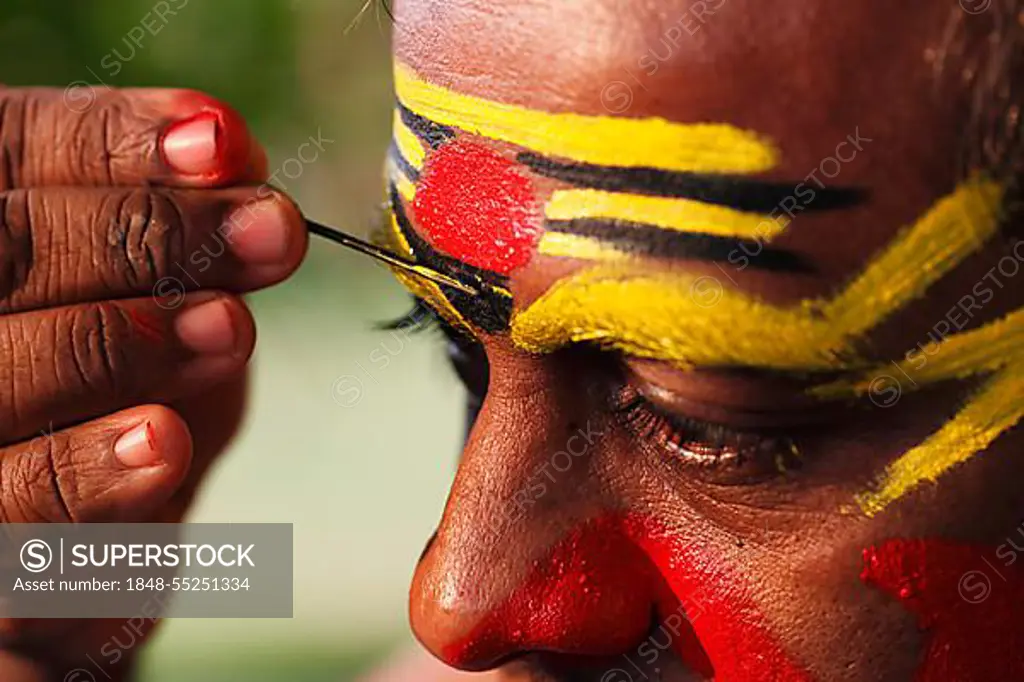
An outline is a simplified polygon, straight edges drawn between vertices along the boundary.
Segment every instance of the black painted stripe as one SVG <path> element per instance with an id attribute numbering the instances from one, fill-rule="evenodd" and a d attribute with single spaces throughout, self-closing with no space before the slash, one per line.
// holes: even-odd
<path id="1" fill-rule="evenodd" d="M 612 220 L 588 219 L 576 219 L 565 221 L 546 220 L 546 228 L 551 231 L 593 238 L 629 253 L 654 258 L 688 259 L 730 263 L 737 266 L 744 263 L 755 269 L 772 271 L 802 273 L 812 272 L 813 268 L 801 257 L 789 251 L 773 248 L 757 241 L 665 229 L 654 225 Z"/>
<path id="2" fill-rule="evenodd" d="M 401 172 L 415 185 L 419 180 L 420 173 L 402 154 L 396 142 L 393 139 L 388 150 L 389 157 L 396 165 Z"/>
<path id="3" fill-rule="evenodd" d="M 817 211 L 843 209 L 858 205 L 867 199 L 867 191 L 861 188 L 841 187 L 820 187 L 812 182 L 806 183 L 771 182 L 743 176 L 676 172 L 653 168 L 600 166 L 591 164 L 555 161 L 531 152 L 521 152 L 517 159 L 536 173 L 586 188 L 690 199 L 752 213 L 767 214 L 773 211 Z"/>
<path id="4" fill-rule="evenodd" d="M 436 123 L 410 110 L 399 101 L 397 104 L 402 122 L 419 137 L 427 143 L 430 147 L 435 149 L 445 142 L 456 136 L 453 128 Z"/>
<path id="5" fill-rule="evenodd" d="M 417 262 L 456 279 L 478 291 L 477 295 L 472 296 L 442 284 L 437 285 L 451 304 L 464 318 L 487 333 L 500 333 L 508 329 L 512 313 L 512 299 L 493 290 L 507 288 L 507 276 L 478 268 L 440 253 L 418 234 L 413 227 L 394 183 L 389 183 L 389 192 L 391 207 L 400 230 L 412 250 Z"/>

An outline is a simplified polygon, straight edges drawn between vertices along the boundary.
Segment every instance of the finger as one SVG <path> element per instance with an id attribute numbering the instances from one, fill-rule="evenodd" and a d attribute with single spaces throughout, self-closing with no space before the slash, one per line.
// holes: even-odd
<path id="1" fill-rule="evenodd" d="M 142 522 L 171 497 L 186 476 L 191 458 L 192 445 L 187 425 L 172 409 L 158 405 L 149 405 L 131 409 L 64 430 L 0 449 L 0 523 Z"/>
<path id="2" fill-rule="evenodd" d="M 0 317 L 0 356 L 6 360 L 0 367 L 0 442 L 15 442 L 131 406 L 152 402 L 163 402 L 204 392 L 242 371 L 255 343 L 254 323 L 242 300 L 219 292 L 200 292 L 186 296 L 177 309 L 162 308 L 160 299 L 137 299 L 79 305 Z"/>
<path id="3" fill-rule="evenodd" d="M 78 85 L 63 90 L 52 88 L 0 88 L 0 189 L 65 185 L 141 185 L 147 183 L 204 187 L 263 181 L 266 172 L 265 157 L 237 112 L 211 97 L 194 91 L 174 89 L 114 89 L 103 86 Z"/>
<path id="4" fill-rule="evenodd" d="M 14 312 L 93 301 L 155 294 L 165 296 L 199 288 L 217 288 L 241 293 L 273 284 L 289 276 L 299 265 L 307 247 L 307 234 L 301 214 L 287 198 L 265 186 L 206 191 L 160 188 L 43 188 L 0 193 L 0 312 Z"/>

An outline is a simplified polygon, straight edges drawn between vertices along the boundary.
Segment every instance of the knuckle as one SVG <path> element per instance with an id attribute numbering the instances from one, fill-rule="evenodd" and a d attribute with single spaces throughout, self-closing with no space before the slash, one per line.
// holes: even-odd
<path id="1" fill-rule="evenodd" d="M 153 163 L 160 153 L 154 133 L 157 123 L 139 111 L 140 107 L 130 94 L 107 86 L 82 84 L 82 88 L 53 89 L 49 88 L 13 88 L 0 90 L 0 190 L 30 186 L 43 178 L 58 179 L 65 184 L 129 184 L 138 177 L 132 170 L 141 160 Z"/>
<path id="2" fill-rule="evenodd" d="M 123 311 L 113 303 L 98 303 L 68 309 L 68 334 L 70 341 L 65 363 L 72 365 L 59 375 L 64 376 L 76 376 L 79 384 L 90 393 L 117 396 L 125 394 L 129 387 L 124 383 L 132 374 L 129 370 L 129 359 L 125 351 L 125 341 L 131 336 L 130 323 Z"/>
<path id="3" fill-rule="evenodd" d="M 37 110 L 30 100 L 33 96 L 30 90 L 18 89 L 0 90 L 0 190 L 8 189 L 21 185 L 20 173 L 24 166 L 23 160 L 26 152 L 26 123 L 30 111 Z"/>
<path id="4" fill-rule="evenodd" d="M 148 290 L 155 282 L 169 274 L 175 262 L 179 262 L 184 248 L 185 219 L 183 213 L 172 196 L 157 189 L 136 189 L 124 191 L 117 201 L 108 204 L 113 212 L 109 220 L 108 244 L 110 248 L 111 272 L 122 273 L 129 285 L 140 290 Z"/>
<path id="5" fill-rule="evenodd" d="M 0 193 L 0 313 L 11 309 L 8 298 L 26 283 L 32 263 L 31 219 L 28 208 L 28 191 L 19 190 Z"/>
<path id="6" fill-rule="evenodd" d="M 3 460 L 2 477 L 2 498 L 0 502 L 0 514 L 3 522 L 45 522 L 50 523 L 73 522 L 77 520 L 74 510 L 79 507 L 79 480 L 75 460 L 75 451 L 71 438 L 61 434 L 47 434 L 28 443 L 27 450 Z"/>
<path id="7" fill-rule="evenodd" d="M 118 177 L 119 160 L 129 156 L 137 158 L 139 154 L 151 158 L 156 152 L 156 141 L 132 133 L 139 129 L 135 109 L 129 96 L 119 90 L 106 89 L 96 100 L 94 105 L 79 114 L 71 113 L 70 124 L 73 142 L 71 164 L 77 168 L 77 176 L 82 179 L 101 180 L 108 184 L 120 184 L 125 178 Z"/>

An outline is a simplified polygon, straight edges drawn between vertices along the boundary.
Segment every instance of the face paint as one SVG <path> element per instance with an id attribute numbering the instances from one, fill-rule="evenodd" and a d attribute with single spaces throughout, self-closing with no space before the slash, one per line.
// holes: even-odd
<path id="1" fill-rule="evenodd" d="M 504 274 L 526 262 L 525 254 L 509 260 L 465 248 L 465 239 L 448 240 L 452 234 L 470 231 L 462 224 L 487 223 L 482 214 L 491 209 L 506 220 L 511 209 L 529 208 L 541 200 L 524 187 L 517 203 L 519 173 L 501 157 L 479 159 L 481 152 L 461 159 L 448 145 L 463 130 L 478 136 L 529 149 L 517 155 L 518 168 L 584 187 L 556 191 L 547 202 L 539 251 L 548 256 L 611 260 L 627 255 L 724 261 L 739 248 L 758 255 L 749 259 L 752 267 L 801 271 L 807 267 L 791 254 L 762 245 L 784 229 L 789 219 L 773 217 L 781 202 L 792 198 L 798 186 L 736 176 L 766 170 L 778 163 L 773 146 L 755 134 L 724 124 L 678 124 L 658 118 L 623 118 L 544 112 L 463 95 L 423 81 L 402 65 L 396 65 L 396 89 L 399 100 L 392 155 L 400 174 L 393 179 L 405 199 L 415 196 L 408 183 L 418 184 L 420 152 L 410 135 L 434 149 L 425 156 L 430 166 L 434 156 L 443 156 L 450 180 L 435 192 L 437 212 L 424 211 L 428 224 L 420 225 L 439 249 L 470 264 Z M 805 210 L 814 211 L 844 207 L 860 201 L 862 194 L 841 188 L 822 188 Z M 512 244 L 504 219 L 490 225 L 496 242 Z M 538 234 L 522 241 L 522 248 L 535 248 Z M 454 209 L 463 211 L 457 218 L 443 213 Z M 460 199 L 442 195 L 453 190 Z M 417 205 L 417 223 L 423 222 Z"/>
<path id="2" fill-rule="evenodd" d="M 671 361 L 681 366 L 754 366 L 776 370 L 805 372 L 852 369 L 868 365 L 854 350 L 859 337 L 916 298 L 996 233 L 1001 192 L 992 182 L 969 182 L 941 201 L 870 264 L 849 286 L 833 299 L 806 301 L 791 307 L 773 306 L 737 291 L 723 289 L 713 306 L 694 294 L 700 278 L 669 274 L 654 276 L 640 274 L 629 268 L 594 267 L 554 285 L 547 293 L 512 319 L 512 339 L 526 351 L 544 353 L 575 342 L 597 341 L 633 356 Z"/>
<path id="3" fill-rule="evenodd" d="M 979 329 L 948 337 L 937 346 L 934 359 L 921 366 L 913 359 L 894 364 L 915 386 L 982 375 L 990 375 L 974 393 L 959 413 L 936 433 L 892 462 L 879 478 L 874 489 L 857 495 L 857 501 L 867 515 L 874 515 L 922 483 L 935 481 L 945 472 L 985 449 L 1001 434 L 1016 424 L 1024 415 L 1024 311 L 1018 311 Z M 867 373 L 868 379 L 855 382 L 858 392 L 868 392 L 871 382 L 891 371 L 890 366 Z M 845 384 L 826 386 L 827 396 L 845 388 Z"/>
<path id="4" fill-rule="evenodd" d="M 927 643 L 916 678 L 917 682 L 947 682 L 951 680 L 998 680 L 1019 677 L 1024 670 L 1024 642 L 1021 637 L 1019 607 L 1024 601 L 1024 571 L 1014 563 L 1018 557 L 1003 545 L 997 549 L 956 544 L 940 540 L 892 540 L 865 550 L 862 580 L 901 602 L 927 634 Z"/>
<path id="5" fill-rule="evenodd" d="M 630 258 L 631 254 L 627 251 L 617 248 L 597 239 L 573 234 L 557 232 L 547 232 L 542 237 L 538 246 L 538 253 L 554 257 L 565 257 L 585 260 L 611 262 L 621 262 Z"/>
<path id="6" fill-rule="evenodd" d="M 741 212 L 768 215 L 786 205 L 787 200 L 805 196 L 809 190 L 803 183 L 776 182 L 754 177 L 722 173 L 699 173 L 691 171 L 674 171 L 653 167 L 604 166 L 551 159 L 532 152 L 521 152 L 517 157 L 519 162 L 538 175 L 579 187 L 632 195 L 681 198 L 716 206 L 728 207 Z M 802 212 L 828 211 L 850 208 L 863 202 L 867 195 L 865 191 L 854 187 L 815 187 L 812 200 L 804 202 Z"/>
<path id="7" fill-rule="evenodd" d="M 784 309 L 718 286 L 710 303 L 700 288 L 701 278 L 671 275 L 638 276 L 628 266 L 593 268 L 557 284 L 531 307 L 513 317 L 512 338 L 522 349 L 545 353 L 570 342 L 594 341 L 635 356 L 671 361 L 680 366 L 751 366 L 798 372 L 857 369 L 869 364 L 855 352 L 859 337 L 916 298 L 997 233 L 1002 190 L 993 183 L 974 180 L 943 199 L 868 266 L 848 287 L 832 300 L 809 301 Z M 954 419 L 933 436 L 891 464 L 874 489 L 857 497 L 863 512 L 871 516 L 924 481 L 935 480 L 948 469 L 986 448 L 994 439 L 1024 416 L 1024 350 L 1024 314 L 1018 312 L 978 330 L 948 337 L 930 362 L 915 372 L 908 361 L 898 365 L 917 386 L 999 371 Z M 822 397 L 844 397 L 865 392 L 881 370 L 874 368 L 852 382 L 845 380 L 811 390 Z"/>
<path id="8" fill-rule="evenodd" d="M 439 285 L 419 277 L 413 276 L 396 268 L 392 268 L 392 273 L 411 293 L 431 306 L 450 326 L 472 337 L 472 328 L 459 311 L 452 306 Z M 414 259 L 416 255 L 403 232 L 398 225 L 396 216 L 392 214 L 389 221 L 389 227 L 375 236 L 375 240 L 382 246 L 408 259 Z"/>
<path id="9" fill-rule="evenodd" d="M 531 229 L 516 250 L 516 206 L 530 205 L 529 188 L 507 192 L 480 187 L 480 196 L 518 197 L 520 201 L 486 202 L 495 211 L 490 224 L 513 225 L 511 235 L 497 233 L 493 241 L 472 239 L 475 232 L 494 228 L 474 221 L 474 215 L 450 213 L 474 204 L 467 195 L 444 206 L 446 197 L 477 179 L 454 173 L 424 210 L 423 230 L 447 252 L 466 262 L 505 273 L 525 262 L 533 246 L 547 256 L 593 260 L 603 263 L 559 283 L 510 321 L 512 341 L 528 352 L 549 352 L 571 343 L 593 342 L 634 356 L 672 362 L 681 368 L 730 366 L 757 367 L 805 375 L 823 371 L 863 372 L 874 364 L 858 352 L 863 335 L 918 297 L 997 233 L 1003 190 L 979 177 L 965 182 L 899 236 L 832 300 L 806 300 L 793 307 L 777 307 L 720 285 L 708 293 L 706 277 L 638 274 L 629 257 L 725 260 L 756 236 L 754 267 L 797 272 L 809 269 L 795 254 L 763 245 L 788 226 L 765 216 L 798 190 L 792 186 L 736 175 L 764 170 L 778 162 L 773 147 L 755 135 L 725 126 L 673 124 L 660 119 L 624 119 L 543 112 L 462 95 L 422 81 L 399 64 L 396 75 L 402 121 L 436 151 L 426 157 L 441 154 L 459 129 L 526 148 L 516 159 L 534 173 L 582 187 L 555 191 L 546 203 L 543 230 Z M 945 341 L 960 343 L 962 350 L 940 354 L 915 387 L 946 378 L 961 378 L 1000 370 L 948 425 L 887 468 L 875 487 L 856 498 L 865 514 L 873 515 L 923 482 L 932 480 L 984 448 L 1024 415 L 1017 372 L 1024 365 L 984 351 L 992 333 Z M 849 207 L 864 199 L 859 191 L 829 187 L 817 195 L 811 210 Z M 867 371 L 865 379 L 845 380 L 811 390 L 822 397 L 857 397 L 876 375 Z M 494 165 L 499 186 L 506 160 L 493 153 L 494 159 L 480 159 L 480 168 Z M 623 146 L 622 138 L 641 142 Z"/>
<path id="10" fill-rule="evenodd" d="M 654 568 L 635 544 L 624 534 L 619 520 L 609 517 L 596 519 L 572 531 L 510 596 L 502 605 L 487 615 L 467 638 L 452 645 L 443 653 L 446 661 L 457 664 L 470 660 L 493 661 L 510 651 L 552 649 L 597 656 L 627 650 L 640 642 L 650 626 L 652 605 L 657 602 L 657 578 Z M 689 626 L 682 636 L 689 644 L 685 649 L 700 652 Z M 706 658 L 699 659 L 706 670 Z"/>
<path id="11" fill-rule="evenodd" d="M 423 166 L 427 152 L 416 133 L 408 126 L 402 118 L 401 112 L 396 110 L 394 114 L 393 127 L 393 139 L 394 151 L 405 167 L 403 171 L 415 182 L 418 178 L 418 173 Z"/>
<path id="12" fill-rule="evenodd" d="M 494 659 L 513 650 L 551 649 L 606 656 L 631 651 L 650 664 L 655 662 L 659 649 L 670 648 L 693 670 L 718 682 L 745 682 L 770 679 L 782 682 L 804 682 L 810 679 L 782 650 L 766 629 L 741 583 L 719 562 L 661 528 L 656 522 L 636 516 L 604 517 L 586 523 L 564 539 L 499 608 L 488 614 L 469 636 L 443 653 L 450 662 Z M 653 605 L 662 627 L 646 641 Z"/>
<path id="13" fill-rule="evenodd" d="M 771 143 L 754 133 L 724 124 L 677 124 L 658 118 L 641 119 L 544 112 L 458 93 L 422 80 L 404 65 L 396 64 L 394 76 L 396 95 L 404 106 L 435 123 L 472 132 L 483 137 L 507 142 L 546 155 L 601 165 L 652 167 L 670 170 L 722 173 L 753 173 L 771 169 L 777 162 L 777 151 Z"/>
<path id="14" fill-rule="evenodd" d="M 456 141 L 445 144 L 429 156 L 422 172 L 414 203 L 417 224 L 435 248 L 452 257 L 479 268 L 505 274 L 526 264 L 533 252 L 541 231 L 540 218 L 534 214 L 535 195 L 530 180 L 517 169 L 514 163 L 485 147 L 465 141 Z"/>
<path id="15" fill-rule="evenodd" d="M 591 189 L 580 190 L 560 190 L 553 193 L 545 208 L 545 216 L 548 220 L 565 222 L 581 219 L 594 219 L 653 225 L 670 230 L 711 235 L 762 239 L 767 242 L 782 232 L 790 221 L 785 217 L 777 219 L 764 218 L 759 214 L 740 211 L 731 208 L 685 199 L 623 193 L 614 193 Z"/>
<path id="16" fill-rule="evenodd" d="M 475 292 L 471 295 L 452 287 L 441 285 L 420 286 L 412 291 L 450 322 L 457 319 L 456 327 L 471 336 L 475 335 L 474 327 L 490 333 L 494 333 L 506 329 L 512 308 L 512 297 L 506 286 L 506 280 L 504 276 L 492 271 L 480 269 L 441 253 L 435 249 L 413 229 L 407 216 L 396 186 L 391 185 L 389 199 L 391 210 L 390 233 L 386 239 L 408 250 L 416 262 L 427 266 L 432 270 L 444 273 Z"/>

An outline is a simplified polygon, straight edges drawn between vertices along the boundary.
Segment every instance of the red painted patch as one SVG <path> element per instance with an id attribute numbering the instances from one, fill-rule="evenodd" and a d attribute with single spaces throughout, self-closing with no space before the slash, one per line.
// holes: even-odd
<path id="1" fill-rule="evenodd" d="M 536 211 L 537 200 L 530 181 L 512 161 L 477 143 L 453 140 L 429 155 L 419 180 L 413 205 L 417 224 L 431 245 L 454 258 L 479 268 L 505 274 L 528 263 L 542 232 L 541 221 Z"/>
<path id="2" fill-rule="evenodd" d="M 957 544 L 940 540 L 890 540 L 882 545 L 865 549 L 862 579 L 900 601 L 907 610 L 916 616 L 920 627 L 929 633 L 927 648 L 916 678 L 917 682 L 961 682 L 1024 679 L 1024 617 L 1019 613 L 1024 601 L 1024 572 L 1018 562 L 1021 558 L 1004 544 L 999 549 Z"/>
<path id="3" fill-rule="evenodd" d="M 486 616 L 470 636 L 441 652 L 452 665 L 492 663 L 512 653 L 537 649 L 597 656 L 626 655 L 653 665 L 660 649 L 671 648 L 691 669 L 718 682 L 750 682 L 755 679 L 782 682 L 805 682 L 811 679 L 792 662 L 768 633 L 744 587 L 722 564 L 645 519 L 606 517 L 584 524 L 559 544 L 502 606 Z M 657 614 L 661 629 L 648 636 L 652 612 Z"/>
<path id="4" fill-rule="evenodd" d="M 651 521 L 633 517 L 627 523 L 627 530 L 668 582 L 672 592 L 691 614 L 693 628 L 713 668 L 715 682 L 748 682 L 754 680 L 771 680 L 775 682 L 810 682 L 810 676 L 793 662 L 767 630 L 757 607 L 747 591 L 742 578 L 733 573 L 724 562 L 708 554 L 701 548 L 674 536 Z"/>

